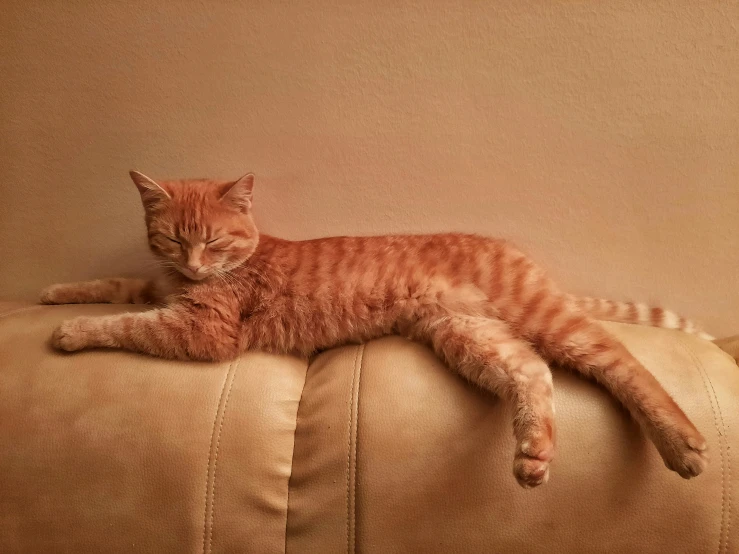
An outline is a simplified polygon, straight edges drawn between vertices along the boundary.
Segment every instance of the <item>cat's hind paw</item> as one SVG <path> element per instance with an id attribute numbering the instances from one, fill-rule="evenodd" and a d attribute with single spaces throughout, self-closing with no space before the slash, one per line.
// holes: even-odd
<path id="1" fill-rule="evenodd" d="M 691 432 L 679 432 L 663 444 L 657 445 L 666 467 L 678 473 L 682 478 L 689 479 L 702 473 L 708 465 L 709 459 L 706 441 L 697 430 L 688 430 Z"/>
<path id="2" fill-rule="evenodd" d="M 525 441 L 519 446 L 519 450 L 514 460 L 513 469 L 514 474 L 519 484 L 524 488 L 532 488 L 546 483 L 549 478 L 549 467 L 554 455 L 554 449 L 552 443 L 541 445 L 537 448 L 532 448 L 530 441 Z"/>

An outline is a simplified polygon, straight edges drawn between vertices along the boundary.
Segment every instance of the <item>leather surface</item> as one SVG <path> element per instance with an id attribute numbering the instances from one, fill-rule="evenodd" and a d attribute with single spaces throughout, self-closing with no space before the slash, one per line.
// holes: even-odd
<path id="1" fill-rule="evenodd" d="M 736 501 L 739 494 L 739 460 L 729 446 L 737 443 L 737 400 L 739 396 L 739 371 L 727 355 L 710 343 L 676 332 L 613 324 L 607 326 L 648 366 L 708 438 L 713 462 L 704 474 L 688 482 L 666 469 L 656 451 L 625 412 L 600 387 L 559 369 L 555 374 L 559 450 L 548 485 L 526 492 L 517 486 L 512 475 L 513 440 L 509 418 L 501 401 L 476 391 L 452 374 L 426 349 L 395 336 L 323 354 L 309 370 L 296 439 L 293 475 L 301 478 L 291 480 L 288 552 L 538 552 L 577 553 L 608 552 L 733 552 L 738 550 Z M 321 525 L 321 506 L 331 505 L 330 524 Z M 320 401 L 309 400 L 314 387 L 320 391 Z M 322 452 L 321 458 L 297 455 L 302 452 Z M 348 408 L 353 397 L 358 398 L 354 412 Z"/>
<path id="2" fill-rule="evenodd" d="M 68 306 L 20 308 L 6 304 L 7 315 L 0 317 L 0 531 L 0 553 L 108 552 L 284 552 L 288 484 L 297 407 L 305 378 L 306 362 L 252 353 L 231 364 L 173 363 L 122 352 L 94 351 L 71 356 L 52 352 L 47 343 L 52 328 L 66 317 L 133 310 L 131 306 Z"/>
<path id="3" fill-rule="evenodd" d="M 0 313 L 0 552 L 510 552 L 739 552 L 739 460 L 735 446 L 739 438 L 739 370 L 732 359 L 714 345 L 680 333 L 622 325 L 608 325 L 654 373 L 703 432 L 710 444 L 712 463 L 702 476 L 687 482 L 665 469 L 656 451 L 622 409 L 602 389 L 563 370 L 555 370 L 558 451 L 548 485 L 529 491 L 518 488 L 512 475 L 513 436 L 504 404 L 471 388 L 445 368 L 426 348 L 395 337 L 329 350 L 308 363 L 294 358 L 248 353 L 232 364 L 175 363 L 122 352 L 95 351 L 63 356 L 47 346 L 50 330 L 65 317 L 135 309 L 130 306 L 30 306 L 2 303 Z"/>
<path id="4" fill-rule="evenodd" d="M 739 334 L 734 336 L 724 338 L 714 341 L 716 345 L 726 352 L 730 355 L 739 363 Z"/>
<path id="5" fill-rule="evenodd" d="M 354 552 L 354 537 L 355 519 L 352 515 L 356 472 L 356 449 L 357 395 L 359 388 L 362 346 L 347 346 L 322 353 L 311 365 L 298 415 L 293 473 L 290 482 L 290 500 L 287 533 L 287 552 Z"/>

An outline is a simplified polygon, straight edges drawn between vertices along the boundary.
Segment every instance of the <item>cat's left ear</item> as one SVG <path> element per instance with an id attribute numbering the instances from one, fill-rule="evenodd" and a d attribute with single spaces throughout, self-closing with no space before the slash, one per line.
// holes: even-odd
<path id="1" fill-rule="evenodd" d="M 220 201 L 244 213 L 248 212 L 252 205 L 254 176 L 252 173 L 248 173 L 236 181 L 225 186 L 221 190 Z"/>

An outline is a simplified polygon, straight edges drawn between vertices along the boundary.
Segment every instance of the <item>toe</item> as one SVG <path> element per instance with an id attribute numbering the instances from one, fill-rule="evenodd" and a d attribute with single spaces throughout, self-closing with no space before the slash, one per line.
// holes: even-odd
<path id="1" fill-rule="evenodd" d="M 688 479 L 700 475 L 706 468 L 709 461 L 708 448 L 705 440 L 696 430 L 688 430 L 691 432 L 678 432 L 664 445 L 660 449 L 666 467 L 678 473 L 681 477 Z"/>
<path id="2" fill-rule="evenodd" d="M 514 474 L 519 484 L 525 488 L 532 488 L 543 484 L 547 482 L 549 477 L 549 461 L 521 456 L 514 460 Z"/>

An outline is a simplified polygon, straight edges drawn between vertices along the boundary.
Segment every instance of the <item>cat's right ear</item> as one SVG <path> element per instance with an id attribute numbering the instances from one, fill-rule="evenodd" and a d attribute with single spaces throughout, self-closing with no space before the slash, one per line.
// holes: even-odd
<path id="1" fill-rule="evenodd" d="M 137 171 L 130 171 L 129 174 L 132 180 L 138 189 L 141 196 L 142 202 L 146 210 L 152 210 L 172 199 L 168 192 L 152 179 Z"/>

